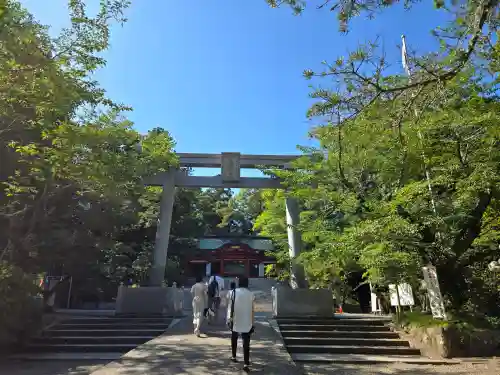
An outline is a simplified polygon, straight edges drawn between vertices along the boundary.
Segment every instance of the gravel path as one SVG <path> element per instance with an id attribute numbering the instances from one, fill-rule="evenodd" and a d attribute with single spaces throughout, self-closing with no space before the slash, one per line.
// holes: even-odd
<path id="1" fill-rule="evenodd" d="M 490 360 L 483 363 L 465 363 L 458 365 L 442 365 L 438 366 L 426 365 L 411 365 L 399 364 L 377 365 L 354 365 L 350 364 L 338 365 L 323 365 L 309 364 L 303 366 L 307 375 L 384 375 L 388 374 L 407 375 L 439 375 L 443 374 L 466 375 L 496 375 L 500 374 L 500 365 L 499 361 Z"/>

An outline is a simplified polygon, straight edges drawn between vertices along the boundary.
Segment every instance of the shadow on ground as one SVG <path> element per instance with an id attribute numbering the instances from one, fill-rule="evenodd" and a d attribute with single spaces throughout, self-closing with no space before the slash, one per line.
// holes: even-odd
<path id="1" fill-rule="evenodd" d="M 200 375 L 204 374 L 219 375 L 233 374 L 242 372 L 242 354 L 241 341 L 238 350 L 239 363 L 232 363 L 229 359 L 231 354 L 230 349 L 230 334 L 219 327 L 208 327 L 202 337 L 197 338 L 190 334 L 180 334 L 170 337 L 165 337 L 141 346 L 124 357 L 95 372 L 93 375 L 137 375 L 141 374 L 156 375 Z M 305 374 L 301 369 L 287 362 L 287 358 L 276 347 L 276 342 L 271 338 L 265 338 L 261 336 L 258 341 L 254 342 L 251 349 L 252 374 L 281 375 L 294 375 Z M 262 330 L 272 329 L 259 324 L 257 329 Z"/>
<path id="2" fill-rule="evenodd" d="M 0 363 L 0 375 L 87 375 L 110 362 L 109 360 L 90 360 L 68 361 L 52 361 L 46 360 L 42 361 L 3 360 Z"/>
<path id="3" fill-rule="evenodd" d="M 479 364 L 465 363 L 458 365 L 415 365 L 395 364 L 381 365 L 381 364 L 369 366 L 370 365 L 356 365 L 352 364 L 334 365 L 319 365 L 309 364 L 304 366 L 304 373 L 308 375 L 388 375 L 392 374 L 403 375 L 442 375 L 446 374 L 463 375 L 497 375 L 500 373 L 498 363 L 492 361 Z"/>

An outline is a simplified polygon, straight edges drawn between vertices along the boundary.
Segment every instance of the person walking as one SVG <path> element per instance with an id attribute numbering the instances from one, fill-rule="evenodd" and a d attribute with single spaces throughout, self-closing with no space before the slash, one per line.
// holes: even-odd
<path id="1" fill-rule="evenodd" d="M 228 302 L 227 318 L 228 326 L 231 331 L 231 345 L 232 355 L 231 359 L 233 362 L 237 362 L 236 356 L 238 336 L 242 336 L 243 346 L 244 365 L 243 369 L 245 372 L 249 372 L 250 343 L 251 335 L 254 330 L 254 302 L 255 298 L 253 294 L 248 288 L 248 278 L 244 277 L 239 279 L 239 287 L 233 290 L 230 294 L 230 298 Z"/>
<path id="2" fill-rule="evenodd" d="M 207 302 L 207 285 L 203 281 L 203 276 L 196 276 L 196 283 L 192 286 L 191 290 L 192 300 L 193 316 L 194 334 L 200 338 L 200 329 L 205 309 Z"/>
<path id="3" fill-rule="evenodd" d="M 207 285 L 208 285 L 208 303 L 205 312 L 205 316 L 210 323 L 211 318 L 217 319 L 219 306 L 220 306 L 220 298 L 221 292 L 224 288 L 224 280 L 214 274 L 209 278 Z"/>
<path id="4" fill-rule="evenodd" d="M 215 292 L 213 298 L 212 302 L 213 302 L 214 311 L 216 314 L 218 310 L 221 303 L 221 297 L 225 288 L 225 284 L 224 279 L 216 274 L 212 274 L 212 275 L 209 280 L 208 284 L 213 285 L 215 281 L 217 284 L 217 288 L 213 291 Z M 210 289 L 209 287 L 209 291 L 210 293 Z"/>

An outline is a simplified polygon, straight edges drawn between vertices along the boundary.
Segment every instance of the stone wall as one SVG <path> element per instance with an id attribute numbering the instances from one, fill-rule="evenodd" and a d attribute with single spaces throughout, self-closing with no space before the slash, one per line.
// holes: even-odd
<path id="1" fill-rule="evenodd" d="M 178 314 L 182 313 L 184 301 L 184 290 L 176 287 L 146 287 L 132 288 L 124 286 L 120 286 L 117 295 L 115 311 L 118 314 L 170 314 Z"/>
<path id="2" fill-rule="evenodd" d="M 432 358 L 476 357 L 487 357 L 500 355 L 500 331 L 496 330 L 468 330 L 460 329 L 452 324 L 446 327 L 407 327 L 403 330 L 400 328 L 393 327 L 403 338 L 408 340 L 412 346 L 421 350 L 422 354 Z"/>
<path id="3" fill-rule="evenodd" d="M 272 289 L 273 309 L 273 315 L 276 317 L 285 317 L 318 316 L 331 317 L 333 314 L 334 306 L 332 292 L 327 289 L 295 289 L 285 286 L 278 286 Z"/>

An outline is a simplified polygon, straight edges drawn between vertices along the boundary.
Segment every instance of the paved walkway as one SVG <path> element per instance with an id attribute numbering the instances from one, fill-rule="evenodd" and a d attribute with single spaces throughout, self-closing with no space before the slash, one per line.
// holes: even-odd
<path id="1" fill-rule="evenodd" d="M 229 333 L 222 322 L 212 325 L 204 324 L 201 339 L 192 334 L 192 323 L 191 318 L 186 318 L 170 329 L 168 333 L 149 342 L 128 353 L 119 360 L 111 363 L 92 373 L 92 375 L 197 375 L 221 375 L 242 373 L 242 355 L 241 340 L 238 350 L 239 363 L 233 363 L 229 360 L 230 356 L 230 340 Z M 304 372 L 292 362 L 287 352 L 280 343 L 279 336 L 265 320 L 261 320 L 256 323 L 256 330 L 251 343 L 251 373 L 271 375 L 300 375 Z"/>

